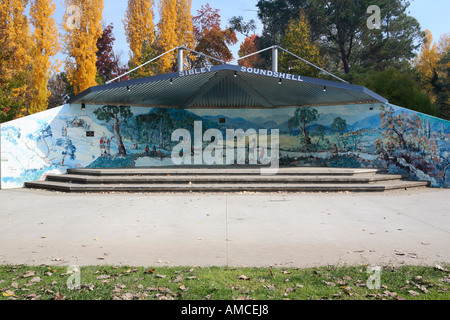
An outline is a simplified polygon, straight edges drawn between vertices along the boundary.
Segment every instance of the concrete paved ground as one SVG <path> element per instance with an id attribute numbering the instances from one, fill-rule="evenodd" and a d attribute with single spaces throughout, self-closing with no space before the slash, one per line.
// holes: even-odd
<path id="1" fill-rule="evenodd" d="M 375 265 L 396 264 L 431 265 L 450 262 L 450 190 L 430 189 L 380 193 L 351 193 L 251 194 L 68 194 L 33 190 L 0 190 L 0 264 L 94 265 L 99 264 L 145 266 L 180 265 L 207 266 L 287 266 L 306 267 L 331 264 L 370 264 Z"/>

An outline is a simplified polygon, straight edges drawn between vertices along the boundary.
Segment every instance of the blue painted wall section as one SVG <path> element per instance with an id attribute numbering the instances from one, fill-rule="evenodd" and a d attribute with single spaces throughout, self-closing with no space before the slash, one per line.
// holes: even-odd
<path id="1" fill-rule="evenodd" d="M 409 173 L 413 179 L 430 181 L 433 187 L 450 187 L 450 122 L 389 104 L 357 105 L 270 109 L 167 109 L 132 107 L 87 106 L 83 111 L 80 105 L 67 105 L 7 123 L 1 124 L 1 188 L 21 188 L 26 181 L 44 180 L 47 174 L 63 174 L 69 168 L 109 168 L 163 166 L 173 165 L 170 157 L 172 148 L 178 143 L 171 141 L 172 131 L 181 128 L 194 132 L 194 121 L 203 121 L 203 130 L 210 129 L 256 129 L 280 129 L 280 166 L 371 168 L 375 167 L 388 168 L 391 173 Z"/>

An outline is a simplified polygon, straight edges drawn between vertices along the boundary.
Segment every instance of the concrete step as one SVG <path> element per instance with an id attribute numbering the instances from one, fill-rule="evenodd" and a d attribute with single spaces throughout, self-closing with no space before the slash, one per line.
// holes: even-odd
<path id="1" fill-rule="evenodd" d="M 290 184 L 268 183 L 255 184 L 257 183 L 239 185 L 237 184 L 220 183 L 214 184 L 211 183 L 198 185 L 192 184 L 111 184 L 107 185 L 103 184 L 80 184 L 49 181 L 43 181 L 41 182 L 30 182 L 26 183 L 26 188 L 33 188 L 51 190 L 66 192 L 138 192 L 147 193 L 170 192 L 274 192 L 382 192 L 390 190 L 402 190 L 414 188 L 423 188 L 428 186 L 429 182 L 397 181 L 388 181 L 381 184 Z"/>
<path id="2" fill-rule="evenodd" d="M 129 168 L 107 169 L 69 169 L 67 173 L 77 175 L 102 176 L 125 176 L 129 175 L 138 176 L 163 176 L 172 175 L 177 176 L 188 175 L 192 176 L 205 175 L 209 176 L 220 175 L 261 175 L 261 167 L 256 167 L 249 168 L 248 166 L 242 167 L 209 166 L 205 167 L 180 167 L 151 168 Z M 378 174 L 387 174 L 387 169 L 369 169 L 325 168 L 318 168 L 303 167 L 299 168 L 279 168 L 276 175 L 281 176 L 290 175 L 313 176 L 331 175 L 338 176 L 371 175 Z"/>
<path id="3" fill-rule="evenodd" d="M 351 183 L 355 184 L 362 183 L 360 184 L 374 183 L 382 181 L 393 181 L 405 179 L 407 176 L 399 175 L 388 175 L 384 174 L 374 175 L 364 175 L 360 174 L 356 175 L 281 175 L 268 176 L 254 175 L 168 175 L 128 175 L 105 175 L 101 176 L 95 175 L 94 176 L 77 174 L 68 174 L 66 175 L 47 175 L 47 181 L 61 182 L 81 184 L 186 184 L 190 183 L 195 184 L 213 184 L 217 183 L 242 184 L 263 183 L 308 184 L 334 183 L 343 184 Z"/>

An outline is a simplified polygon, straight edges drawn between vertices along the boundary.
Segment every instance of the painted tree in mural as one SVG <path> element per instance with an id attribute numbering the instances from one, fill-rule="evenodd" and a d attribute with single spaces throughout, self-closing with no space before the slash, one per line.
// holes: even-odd
<path id="1" fill-rule="evenodd" d="M 65 0 L 65 4 L 67 9 L 64 19 L 65 39 L 65 52 L 68 57 L 66 61 L 66 72 L 70 83 L 74 89 L 74 93 L 77 94 L 97 84 L 96 81 L 97 70 L 96 63 L 97 58 L 96 53 L 98 51 L 97 42 L 102 33 L 102 14 L 104 5 L 102 0 Z"/>
<path id="2" fill-rule="evenodd" d="M 437 167 L 441 165 L 439 157 L 440 152 L 435 139 L 431 134 L 430 121 L 426 121 L 419 117 L 418 113 L 410 114 L 403 112 L 396 114 L 393 108 L 389 107 L 382 110 L 380 114 L 381 122 L 380 126 L 384 140 L 378 139 L 375 144 L 378 150 L 391 156 L 389 158 L 385 157 L 386 160 L 391 161 L 398 166 L 407 169 L 418 176 L 422 172 L 430 176 L 436 176 Z"/>
<path id="3" fill-rule="evenodd" d="M 347 128 L 347 124 L 346 120 L 340 117 L 336 117 L 333 122 L 331 126 L 331 129 L 336 132 L 337 138 L 337 145 L 338 149 L 340 147 L 340 143 L 342 139 L 342 137 L 344 133 Z"/>
<path id="4" fill-rule="evenodd" d="M 0 2 L 0 103 L 0 120 L 3 121 L 9 120 L 26 115 L 29 104 L 30 94 L 27 88 L 30 81 L 30 71 L 32 67 L 32 59 L 30 54 L 30 50 L 32 43 L 29 24 L 25 10 L 29 0 L 5 0 Z"/>
<path id="5" fill-rule="evenodd" d="M 296 55 L 318 66 L 323 66 L 324 62 L 325 62 L 320 53 L 318 45 L 311 40 L 311 28 L 307 17 L 302 9 L 298 19 L 293 19 L 289 22 L 284 36 L 282 39 L 282 47 Z M 280 57 L 280 68 L 290 73 L 307 76 L 315 77 L 319 74 L 319 70 L 303 62 L 287 53 L 283 53 Z"/>
<path id="6" fill-rule="evenodd" d="M 127 71 L 126 67 L 121 65 L 119 57 L 115 54 L 113 49 L 115 38 L 113 32 L 114 27 L 112 23 L 104 28 L 102 36 L 97 40 L 97 46 L 98 50 L 96 54 L 97 55 L 96 68 L 97 66 L 98 77 L 100 77 L 99 84 L 103 84 L 123 74 Z M 125 81 L 130 79 L 126 75 L 119 80 Z"/>
<path id="7" fill-rule="evenodd" d="M 170 141 L 171 136 L 171 132 L 174 128 L 172 120 L 170 115 L 167 109 L 163 108 L 158 108 L 153 110 L 148 114 L 140 115 L 135 118 L 139 127 L 145 130 L 148 134 L 148 140 L 158 141 L 159 145 L 159 148 L 165 148 L 166 142 Z"/>
<path id="8" fill-rule="evenodd" d="M 194 33 L 196 41 L 196 51 L 201 52 L 208 55 L 223 61 L 228 62 L 232 60 L 233 56 L 228 46 L 236 44 L 238 42 L 235 31 L 234 31 L 229 28 L 222 30 L 221 25 L 221 17 L 218 9 L 212 9 L 207 3 L 204 7 L 203 4 L 198 12 L 198 16 L 193 17 L 194 27 Z M 218 61 L 208 61 L 212 64 L 218 64 Z M 204 63 L 206 61 L 200 61 Z"/>
<path id="9" fill-rule="evenodd" d="M 395 148 L 399 148 L 405 150 L 409 150 L 412 145 L 412 140 L 419 136 L 419 129 L 421 128 L 422 122 L 419 116 L 415 114 L 411 117 L 404 114 L 399 114 L 395 115 L 395 112 L 393 108 L 389 107 L 384 109 L 380 114 L 382 134 L 384 138 L 394 144 Z"/>
<path id="10" fill-rule="evenodd" d="M 124 106 L 117 107 L 117 106 L 106 105 L 101 108 L 96 109 L 94 112 L 98 120 L 103 121 L 112 126 L 114 137 L 116 141 L 118 148 L 119 152 L 118 156 L 126 156 L 127 152 L 124 144 L 120 130 L 122 125 L 126 123 L 127 119 L 131 118 L 133 115 L 130 107 Z"/>
<path id="11" fill-rule="evenodd" d="M 34 44 L 31 48 L 31 56 L 33 61 L 32 76 L 31 83 L 29 89 L 32 93 L 32 97 L 30 102 L 29 113 L 32 114 L 46 110 L 48 106 L 48 99 L 51 94 L 47 87 L 49 79 L 51 75 L 52 67 L 51 59 L 55 56 L 60 49 L 58 35 L 58 31 L 53 15 L 55 11 L 55 4 L 50 0 L 34 0 L 30 9 L 30 15 L 32 24 L 34 28 L 32 39 Z"/>
<path id="12" fill-rule="evenodd" d="M 153 50 L 152 50 L 155 40 L 154 11 L 154 0 L 128 0 L 128 7 L 123 21 L 128 44 L 130 47 L 130 58 L 129 67 L 134 68 L 146 62 L 147 59 Z M 149 76 L 153 74 L 152 69 L 148 66 L 140 69 L 137 74 L 140 76 Z"/>
<path id="13" fill-rule="evenodd" d="M 292 129 L 299 129 L 304 139 L 306 146 L 310 146 L 312 143 L 309 131 L 307 125 L 319 119 L 319 115 L 317 109 L 310 107 L 304 107 L 296 109 L 294 116 L 288 120 L 288 126 Z"/>

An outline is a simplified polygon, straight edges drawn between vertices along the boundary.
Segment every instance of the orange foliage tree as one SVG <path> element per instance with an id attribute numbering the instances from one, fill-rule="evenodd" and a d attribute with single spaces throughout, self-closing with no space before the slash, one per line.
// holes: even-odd
<path id="1" fill-rule="evenodd" d="M 245 39 L 243 43 L 242 43 L 238 52 L 239 57 L 243 57 L 258 51 L 259 45 L 258 43 L 260 39 L 260 37 L 254 34 Z M 265 63 L 260 54 L 256 54 L 238 62 L 240 66 L 250 67 L 255 68 L 259 68 L 263 67 Z"/>
<path id="2" fill-rule="evenodd" d="M 205 7 L 202 5 L 200 10 L 198 10 L 198 16 L 193 17 L 194 27 L 194 33 L 196 40 L 196 51 L 203 53 L 226 62 L 232 61 L 233 56 L 228 46 L 236 44 L 238 41 L 235 32 L 228 28 L 222 31 L 221 24 L 221 17 L 218 9 L 212 9 L 207 3 Z M 218 64 L 218 61 L 209 61 L 213 64 Z"/>

